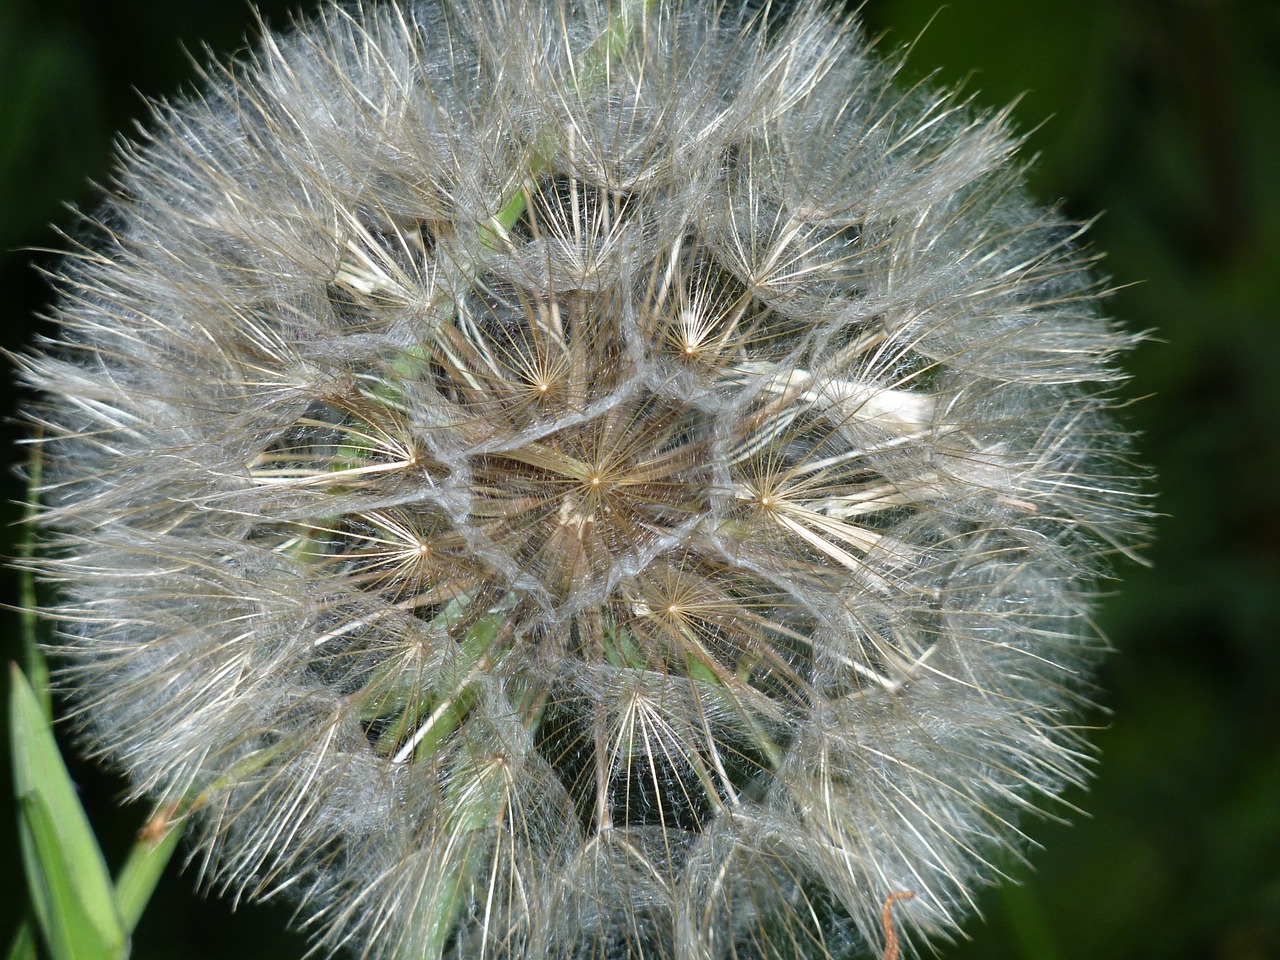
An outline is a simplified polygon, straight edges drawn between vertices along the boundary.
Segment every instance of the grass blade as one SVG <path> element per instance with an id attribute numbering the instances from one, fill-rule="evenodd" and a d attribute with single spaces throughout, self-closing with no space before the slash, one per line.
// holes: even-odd
<path id="1" fill-rule="evenodd" d="M 27 880 L 37 920 L 54 960 L 108 960 L 125 957 L 127 938 L 106 866 L 38 698 L 15 664 L 11 668 L 12 748 L 16 797 L 19 809 L 19 834 Z"/>

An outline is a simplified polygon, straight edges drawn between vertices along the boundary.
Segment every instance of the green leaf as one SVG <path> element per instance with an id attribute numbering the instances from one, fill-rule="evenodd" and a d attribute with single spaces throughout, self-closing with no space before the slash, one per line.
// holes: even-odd
<path id="1" fill-rule="evenodd" d="M 12 749 L 16 793 L 19 809 L 19 833 L 27 880 L 37 920 L 54 960 L 112 960 L 125 957 L 127 939 L 107 868 L 37 697 L 16 665 L 11 666 Z"/>
<path id="2" fill-rule="evenodd" d="M 38 960 L 38 954 L 36 940 L 29 919 L 20 925 L 11 945 L 7 960 Z"/>
<path id="3" fill-rule="evenodd" d="M 166 820 L 166 811 L 160 811 L 147 826 L 131 850 L 116 880 L 115 897 L 125 929 L 131 932 L 135 929 L 183 834 L 180 823 Z M 156 836 L 152 826 L 158 826 L 163 833 Z"/>

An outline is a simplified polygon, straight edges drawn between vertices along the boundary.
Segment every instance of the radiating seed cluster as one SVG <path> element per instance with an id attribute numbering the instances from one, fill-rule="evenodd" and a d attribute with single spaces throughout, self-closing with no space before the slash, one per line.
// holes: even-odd
<path id="1" fill-rule="evenodd" d="M 770 24 L 739 8 L 632 0 L 425 0 L 326 10 L 229 69 L 208 71 L 201 94 L 158 107 L 147 138 L 128 147 L 113 193 L 62 272 L 58 339 L 22 363 L 45 399 L 47 574 L 61 588 L 65 675 L 92 747 L 129 770 L 140 794 L 187 809 L 209 874 L 237 895 L 291 897 L 323 947 L 378 958 L 828 958 L 879 954 L 885 899 L 912 891 L 897 915 L 909 945 L 950 931 L 1019 840 L 1016 817 L 1082 776 L 1082 748 L 1073 729 L 1100 643 L 1089 628 L 1090 590 L 1104 554 L 1129 547 L 1143 520 L 1126 449 L 1107 412 L 1116 356 L 1133 342 L 1096 314 L 1097 288 L 1072 226 L 1024 198 L 1003 115 L 979 115 L 949 95 L 898 86 L 849 23 L 809 5 Z"/>

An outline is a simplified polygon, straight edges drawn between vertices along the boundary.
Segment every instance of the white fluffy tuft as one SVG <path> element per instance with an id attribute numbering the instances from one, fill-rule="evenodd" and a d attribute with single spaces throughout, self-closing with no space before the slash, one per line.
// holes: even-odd
<path id="1" fill-rule="evenodd" d="M 58 341 L 23 361 L 50 459 L 44 519 L 52 544 L 39 569 L 60 587 L 64 673 L 93 749 L 125 767 L 142 795 L 188 808 L 208 872 L 237 896 L 291 895 L 321 946 L 372 958 L 831 958 L 880 952 L 882 904 L 899 890 L 917 895 L 896 913 L 911 947 L 954 929 L 1007 850 L 1021 846 L 1016 818 L 1083 777 L 1086 753 L 1074 730 L 1101 642 L 1090 627 L 1091 587 L 1109 553 L 1131 549 L 1145 517 L 1127 444 L 1108 413 L 1117 357 L 1135 341 L 1098 316 L 1099 289 L 1075 227 L 1025 198 L 1004 114 L 980 115 L 948 94 L 900 89 L 851 24 L 809 4 L 768 28 L 737 7 L 584 0 L 424 0 L 329 9 L 230 68 L 208 70 L 201 95 L 158 106 L 149 135 L 131 146 L 90 241 L 62 267 Z"/>

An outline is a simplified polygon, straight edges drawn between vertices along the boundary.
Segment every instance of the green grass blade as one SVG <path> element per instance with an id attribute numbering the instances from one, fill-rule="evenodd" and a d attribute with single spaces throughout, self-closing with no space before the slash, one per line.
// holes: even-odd
<path id="1" fill-rule="evenodd" d="M 19 809 L 19 834 L 26 874 L 36 918 L 54 960 L 112 960 L 125 957 L 127 939 L 107 869 L 39 701 L 16 664 L 11 667 L 12 749 L 16 797 Z"/>

